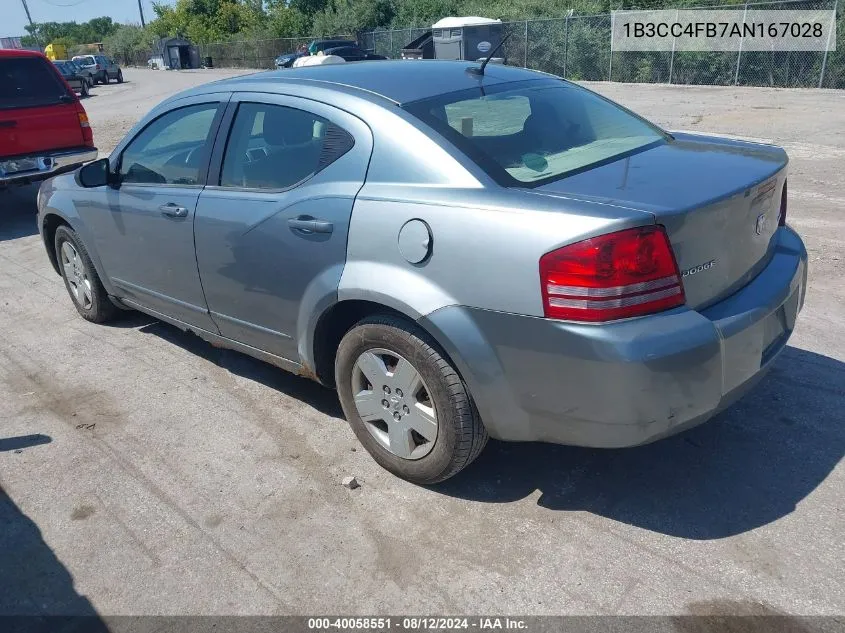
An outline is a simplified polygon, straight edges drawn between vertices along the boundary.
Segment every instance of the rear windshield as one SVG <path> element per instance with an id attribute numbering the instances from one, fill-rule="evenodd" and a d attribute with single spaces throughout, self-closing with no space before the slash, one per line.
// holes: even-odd
<path id="1" fill-rule="evenodd" d="M 41 58 L 36 57 L 0 58 L 0 109 L 58 104 L 59 99 L 67 94 L 67 89 L 48 62 Z"/>
<path id="2" fill-rule="evenodd" d="M 553 80 L 520 82 L 447 94 L 405 105 L 406 109 L 445 136 L 496 180 L 506 186 L 536 186 L 639 152 L 666 141 L 668 136 L 658 128 L 617 105 L 589 91 L 567 82 Z"/>
<path id="3" fill-rule="evenodd" d="M 72 59 L 81 65 L 86 66 L 94 65 L 97 63 L 94 56 L 76 56 Z"/>
<path id="4" fill-rule="evenodd" d="M 69 63 L 65 62 L 54 62 L 54 64 L 61 74 L 65 76 L 71 75 L 75 72 L 73 68 Z"/>

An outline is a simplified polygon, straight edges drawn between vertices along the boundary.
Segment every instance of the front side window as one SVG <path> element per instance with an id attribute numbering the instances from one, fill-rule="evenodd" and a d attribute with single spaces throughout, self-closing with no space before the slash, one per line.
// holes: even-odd
<path id="1" fill-rule="evenodd" d="M 217 103 L 184 107 L 170 111 L 152 122 L 130 142 L 121 155 L 120 167 L 121 181 L 127 183 L 196 185 L 200 184 L 200 173 L 207 156 L 213 123 L 218 107 Z"/>
<path id="2" fill-rule="evenodd" d="M 666 141 L 668 137 L 661 130 L 611 102 L 573 84 L 555 80 L 522 82 L 443 95 L 406 105 L 406 109 L 445 136 L 500 183 L 507 186 L 529 186 L 542 184 L 645 149 Z"/>
<path id="3" fill-rule="evenodd" d="M 354 144 L 352 137 L 341 128 L 324 118 L 303 110 L 276 105 L 255 103 L 242 103 L 239 107 L 227 142 L 220 179 L 220 186 L 254 189 L 281 190 L 290 188 L 312 176 L 348 151 Z"/>

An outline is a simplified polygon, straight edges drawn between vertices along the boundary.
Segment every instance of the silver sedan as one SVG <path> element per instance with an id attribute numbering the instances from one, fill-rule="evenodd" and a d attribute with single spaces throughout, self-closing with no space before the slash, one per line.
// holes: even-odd
<path id="1" fill-rule="evenodd" d="M 39 194 L 39 227 L 49 256 L 81 316 L 98 323 L 134 309 L 337 389 L 346 416 L 361 443 L 383 467 L 416 483 L 434 483 L 454 475 L 476 458 L 489 437 L 615 448 L 646 443 L 698 424 L 735 400 L 765 373 L 790 336 L 804 299 L 808 259 L 800 237 L 787 226 L 787 155 L 774 146 L 665 131 L 574 83 L 522 69 L 462 62 L 385 62 L 274 71 L 207 84 L 170 98 L 144 117 L 109 157 L 44 183 Z"/>

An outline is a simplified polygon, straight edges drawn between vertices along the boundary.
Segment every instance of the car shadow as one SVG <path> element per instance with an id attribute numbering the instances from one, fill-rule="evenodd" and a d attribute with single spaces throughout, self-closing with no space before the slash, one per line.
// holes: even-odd
<path id="1" fill-rule="evenodd" d="M 52 437 L 41 434 L 32 434 L 32 435 L 8 437 L 9 438 L 0 438 L 0 452 L 16 451 L 20 452 L 24 449 L 52 442 Z"/>
<path id="2" fill-rule="evenodd" d="M 12 240 L 39 233 L 36 222 L 37 210 L 37 193 L 40 185 L 36 183 L 27 185 L 12 185 L 5 189 L 0 189 L 0 241 Z"/>
<path id="3" fill-rule="evenodd" d="M 76 591 L 72 575 L 45 541 L 38 526 L 20 510 L 4 490 L 0 487 L 0 612 L 4 630 L 25 632 L 55 630 L 79 632 L 107 633 L 107 627 L 87 598 Z"/>
<path id="4" fill-rule="evenodd" d="M 641 447 L 613 450 L 592 449 L 536 443 L 509 443 L 492 440 L 475 463 L 457 476 L 430 489 L 444 495 L 485 503 L 516 502 L 540 491 L 537 504 L 552 511 L 585 511 L 655 532 L 691 539 L 719 539 L 752 530 L 790 514 L 799 502 L 824 481 L 845 454 L 845 410 L 840 406 L 845 394 L 845 363 L 794 347 L 787 347 L 766 377 L 740 401 L 710 421 L 690 431 Z M 141 315 L 127 318 L 127 326 L 161 338 L 236 374 L 296 398 L 329 416 L 344 419 L 336 392 L 240 353 L 215 347 L 196 336 Z"/>
<path id="5" fill-rule="evenodd" d="M 140 332 L 157 336 L 213 363 L 235 375 L 254 381 L 304 402 L 324 414 L 334 418 L 345 419 L 335 391 L 327 388 L 310 379 L 298 376 L 267 363 L 238 352 L 213 346 L 198 336 L 148 317 L 127 315 L 127 319 L 121 319 L 117 322 L 131 319 L 148 320 L 146 324 L 139 328 Z"/>
<path id="6" fill-rule="evenodd" d="M 739 402 L 705 424 L 680 435 L 637 448 L 606 450 L 538 444 L 521 444 L 492 441 L 475 463 L 460 475 L 432 488 L 446 495 L 487 503 L 505 503 L 522 499 L 540 490 L 538 505 L 556 511 L 585 511 L 655 532 L 691 539 L 718 539 L 746 532 L 790 514 L 835 468 L 845 453 L 845 410 L 841 405 L 845 392 L 845 364 L 825 356 L 787 346 L 768 376 Z"/>

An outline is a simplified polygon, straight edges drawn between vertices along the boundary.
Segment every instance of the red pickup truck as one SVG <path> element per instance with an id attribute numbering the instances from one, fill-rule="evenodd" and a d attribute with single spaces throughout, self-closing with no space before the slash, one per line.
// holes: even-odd
<path id="1" fill-rule="evenodd" d="M 0 49 L 0 188 L 11 183 L 35 182 L 72 169 L 98 157 L 87 115 L 79 100 L 54 66 L 42 53 L 32 51 Z"/>

